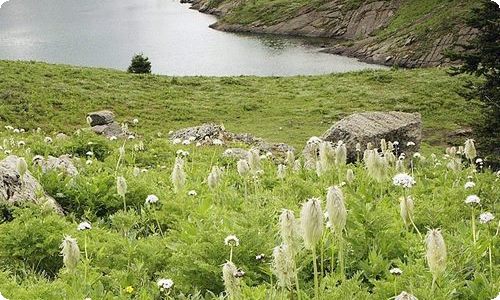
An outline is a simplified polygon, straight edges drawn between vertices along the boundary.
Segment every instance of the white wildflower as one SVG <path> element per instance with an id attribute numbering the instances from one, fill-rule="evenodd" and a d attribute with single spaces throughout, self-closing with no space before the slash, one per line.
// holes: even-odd
<path id="1" fill-rule="evenodd" d="M 81 222 L 77 227 L 78 232 L 79 231 L 83 231 L 92 229 L 92 227 L 90 223 L 86 221 L 83 222 Z"/>
<path id="2" fill-rule="evenodd" d="M 45 143 L 52 143 L 52 141 L 53 141 L 51 137 L 45 137 L 44 140 Z"/>
<path id="3" fill-rule="evenodd" d="M 192 190 L 188 191 L 188 196 L 192 196 L 193 197 L 197 196 L 197 192 L 195 190 Z"/>
<path id="4" fill-rule="evenodd" d="M 489 212 L 483 212 L 485 213 L 481 213 L 479 217 L 479 221 L 481 224 L 485 224 L 491 221 L 495 218 L 493 214 Z"/>
<path id="5" fill-rule="evenodd" d="M 408 142 L 407 142 L 406 146 L 409 147 L 417 145 L 413 142 L 411 141 L 410 141 Z"/>
<path id="6" fill-rule="evenodd" d="M 401 186 L 405 188 L 411 188 L 416 182 L 413 178 L 413 177 L 407 174 L 403 173 L 399 173 L 393 177 L 393 185 L 397 186 Z"/>
<path id="7" fill-rule="evenodd" d="M 404 272 L 399 268 L 395 267 L 396 268 L 392 268 L 388 271 L 392 274 L 395 275 L 400 275 Z"/>
<path id="8" fill-rule="evenodd" d="M 158 280 L 157 285 L 160 290 L 161 291 L 168 290 L 172 288 L 174 284 L 173 280 L 171 279 L 165 279 L 163 278 Z"/>
<path id="9" fill-rule="evenodd" d="M 236 235 L 230 234 L 232 235 L 228 235 L 224 240 L 224 244 L 228 246 L 239 246 L 239 240 Z"/>
<path id="10" fill-rule="evenodd" d="M 152 194 L 147 196 L 145 202 L 147 204 L 151 204 L 156 203 L 160 200 L 159 199 L 156 195 Z"/>
<path id="11" fill-rule="evenodd" d="M 475 187 L 475 183 L 473 181 L 469 181 L 465 183 L 464 186 L 465 189 L 471 189 Z"/>
<path id="12" fill-rule="evenodd" d="M 476 195 L 470 195 L 466 197 L 465 203 L 468 204 L 479 204 L 480 202 L 480 198 Z"/>

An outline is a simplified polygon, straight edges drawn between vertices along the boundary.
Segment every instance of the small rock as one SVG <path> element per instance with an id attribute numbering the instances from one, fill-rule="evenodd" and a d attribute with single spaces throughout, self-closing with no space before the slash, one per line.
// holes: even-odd
<path id="1" fill-rule="evenodd" d="M 105 125 L 110 124 L 114 122 L 114 116 L 113 112 L 106 110 L 101 110 L 103 111 L 92 112 L 87 114 L 88 119 L 89 118 L 91 127 L 101 125 Z"/>

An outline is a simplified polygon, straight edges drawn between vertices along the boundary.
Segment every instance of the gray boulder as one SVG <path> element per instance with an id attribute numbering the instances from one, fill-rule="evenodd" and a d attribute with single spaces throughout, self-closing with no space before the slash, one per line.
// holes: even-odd
<path id="1" fill-rule="evenodd" d="M 114 122 L 114 113 L 110 111 L 106 110 L 101 110 L 103 111 L 92 112 L 87 114 L 87 118 L 88 117 L 90 122 L 89 122 L 91 127 L 101 125 L 105 125 L 110 124 Z"/>
<path id="2" fill-rule="evenodd" d="M 364 151 L 368 142 L 371 142 L 375 148 L 380 148 L 380 139 L 393 142 L 398 141 L 397 149 L 399 153 L 404 152 L 409 155 L 419 150 L 421 140 L 422 124 L 420 113 L 408 113 L 391 111 L 393 112 L 369 112 L 352 114 L 336 123 L 328 130 L 323 134 L 321 138 L 326 141 L 336 142 L 341 140 L 346 144 L 348 152 L 348 161 L 353 162 L 356 157 L 355 147 L 357 143 L 361 143 L 361 151 Z"/>
<path id="3" fill-rule="evenodd" d="M 15 205 L 30 202 L 42 205 L 46 205 L 52 208 L 57 212 L 62 213 L 62 209 L 58 203 L 51 197 L 44 192 L 42 187 L 37 180 L 34 178 L 28 170 L 21 179 L 21 177 L 17 169 L 19 157 L 11 155 L 0 161 L 0 200 Z"/>

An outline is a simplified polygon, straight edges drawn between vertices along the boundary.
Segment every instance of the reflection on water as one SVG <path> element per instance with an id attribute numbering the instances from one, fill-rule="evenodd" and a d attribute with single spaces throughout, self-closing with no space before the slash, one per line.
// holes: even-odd
<path id="1" fill-rule="evenodd" d="M 142 52 L 151 58 L 154 73 L 174 75 L 276 75 L 321 74 L 335 72 L 342 72 L 379 67 L 359 62 L 353 59 L 317 52 L 320 48 L 311 46 L 303 40 L 267 35 L 246 35 L 220 32 L 209 28 L 208 25 L 215 22 L 215 17 L 190 10 L 187 6 L 171 0 L 11 0 L 4 4 L 0 10 L 0 59 L 38 60 L 57 63 L 114 68 L 125 70 L 133 54 Z"/>

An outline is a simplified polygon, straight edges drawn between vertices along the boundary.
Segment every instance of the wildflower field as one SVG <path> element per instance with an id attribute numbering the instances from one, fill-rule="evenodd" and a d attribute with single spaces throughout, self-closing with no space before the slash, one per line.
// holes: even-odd
<path id="1" fill-rule="evenodd" d="M 252 151 L 243 159 L 225 158 L 223 145 L 197 146 L 194 142 L 174 145 L 164 137 L 151 137 L 142 139 L 110 140 L 82 131 L 63 139 L 57 139 L 44 132 L 21 132 L 10 127 L 0 132 L 3 141 L 0 159 L 12 154 L 19 156 L 18 170 L 21 177 L 31 173 L 64 210 L 64 215 L 41 203 L 15 207 L 2 203 L 0 218 L 0 292 L 6 299 L 361 299 L 492 299 L 500 292 L 498 219 L 499 175 L 480 168 L 472 141 L 433 153 L 421 153 L 408 157 L 398 152 L 398 143 L 384 141 L 359 152 L 357 163 L 346 163 L 345 144 L 331 144 L 312 138 L 306 145 L 320 154 L 311 161 L 304 161 L 299 154 L 288 153 L 283 157 Z M 70 153 L 80 174 L 71 176 L 59 170 L 44 171 L 36 162 L 42 157 L 57 156 Z"/>

